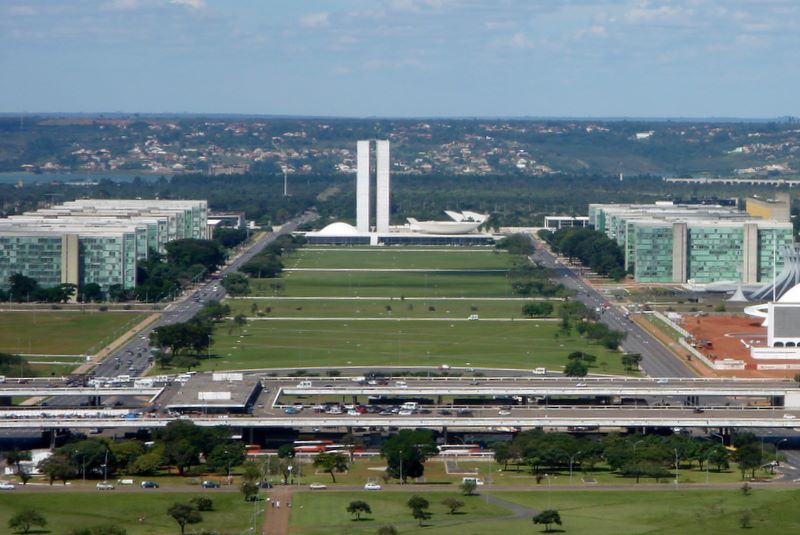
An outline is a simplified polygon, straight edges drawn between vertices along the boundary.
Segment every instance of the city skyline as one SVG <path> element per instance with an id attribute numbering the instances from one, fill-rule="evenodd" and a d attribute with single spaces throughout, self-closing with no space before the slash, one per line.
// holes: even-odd
<path id="1" fill-rule="evenodd" d="M 800 5 L 790 1 L 714 0 L 561 2 L 508 0 L 497 2 L 434 0 L 221 2 L 217 0 L 87 0 L 79 3 L 54 0 L 9 2 L 0 8 L 0 65 L 15 81 L 0 88 L 1 112 L 256 114 L 301 116 L 462 117 L 723 117 L 768 118 L 800 114 L 788 90 L 798 77 L 793 68 L 800 46 L 791 25 L 800 16 Z"/>

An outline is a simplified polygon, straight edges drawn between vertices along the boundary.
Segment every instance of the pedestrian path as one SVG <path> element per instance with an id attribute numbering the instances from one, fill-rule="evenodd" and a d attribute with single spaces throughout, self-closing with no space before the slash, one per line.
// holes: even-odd
<path id="1" fill-rule="evenodd" d="M 268 497 L 269 501 L 266 507 L 266 515 L 263 532 L 264 535 L 285 535 L 288 533 L 293 489 L 289 487 L 274 488 Z"/>

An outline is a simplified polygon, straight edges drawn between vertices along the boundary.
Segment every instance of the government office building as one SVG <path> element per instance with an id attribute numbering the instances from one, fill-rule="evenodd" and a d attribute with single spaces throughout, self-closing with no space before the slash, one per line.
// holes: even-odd
<path id="1" fill-rule="evenodd" d="M 188 238 L 207 239 L 208 201 L 190 200 L 125 200 L 81 199 L 7 218 L 0 218 L 0 288 L 8 289 L 10 276 L 17 273 L 36 279 L 41 287 L 51 287 L 63 283 L 72 283 L 79 287 L 89 283 L 98 283 L 105 292 L 110 286 L 119 285 L 126 290 L 136 286 L 136 263 L 147 258 L 150 250 L 166 253 L 165 244 L 174 240 Z"/>
<path id="2" fill-rule="evenodd" d="M 632 271 L 636 281 L 666 283 L 710 283 L 724 281 L 737 281 L 748 284 L 772 280 L 774 270 L 780 271 L 783 266 L 783 249 L 793 243 L 793 227 L 789 221 L 760 217 L 765 214 L 779 214 L 782 220 L 787 211 L 776 209 L 766 213 L 763 201 L 752 203 L 748 200 L 748 209 L 743 211 L 731 206 L 675 204 L 668 202 L 658 202 L 654 204 L 590 204 L 589 209 L 589 224 L 616 241 L 624 251 L 625 268 Z M 789 202 L 787 198 L 774 204 Z"/>

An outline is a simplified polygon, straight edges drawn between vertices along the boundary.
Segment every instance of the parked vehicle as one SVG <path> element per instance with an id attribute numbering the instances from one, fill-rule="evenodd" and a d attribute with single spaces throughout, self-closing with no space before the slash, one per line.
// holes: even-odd
<path id="1" fill-rule="evenodd" d="M 381 490 L 382 488 L 380 484 L 371 482 L 369 482 L 364 485 L 364 490 Z"/>
<path id="2" fill-rule="evenodd" d="M 310 490 L 323 490 L 327 489 L 327 485 L 320 483 L 312 483 L 308 486 Z"/>
<path id="3" fill-rule="evenodd" d="M 151 481 L 142 481 L 139 485 L 143 488 L 158 488 L 160 487 L 158 483 Z"/>
<path id="4" fill-rule="evenodd" d="M 107 490 L 114 490 L 115 486 L 114 485 L 107 482 L 98 482 L 96 485 L 97 490 L 102 490 L 100 491 Z"/>
<path id="5" fill-rule="evenodd" d="M 220 488 L 220 484 L 214 481 L 206 480 L 207 481 L 203 481 L 201 486 L 206 489 L 215 489 Z"/>

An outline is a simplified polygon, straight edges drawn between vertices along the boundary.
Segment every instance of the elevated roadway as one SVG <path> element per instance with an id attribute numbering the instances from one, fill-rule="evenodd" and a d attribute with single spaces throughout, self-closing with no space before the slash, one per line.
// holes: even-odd
<path id="1" fill-rule="evenodd" d="M 787 411 L 772 409 L 732 409 L 722 408 L 696 413 L 688 409 L 669 408 L 653 409 L 628 407 L 608 408 L 569 407 L 565 408 L 542 407 L 521 409 L 517 407 L 510 414 L 501 416 L 495 411 L 477 411 L 471 416 L 416 415 L 408 416 L 285 414 L 262 417 L 221 417 L 197 416 L 190 419 L 198 426 L 223 426 L 241 430 L 251 428 L 346 428 L 353 427 L 397 429 L 404 428 L 470 428 L 479 429 L 548 427 L 553 428 L 598 428 L 602 427 L 649 428 L 792 428 L 799 426 L 800 410 Z M 29 429 L 50 430 L 100 428 L 107 429 L 150 429 L 163 427 L 179 418 L 168 417 L 112 418 L 40 418 L 0 419 L 0 429 Z"/>

